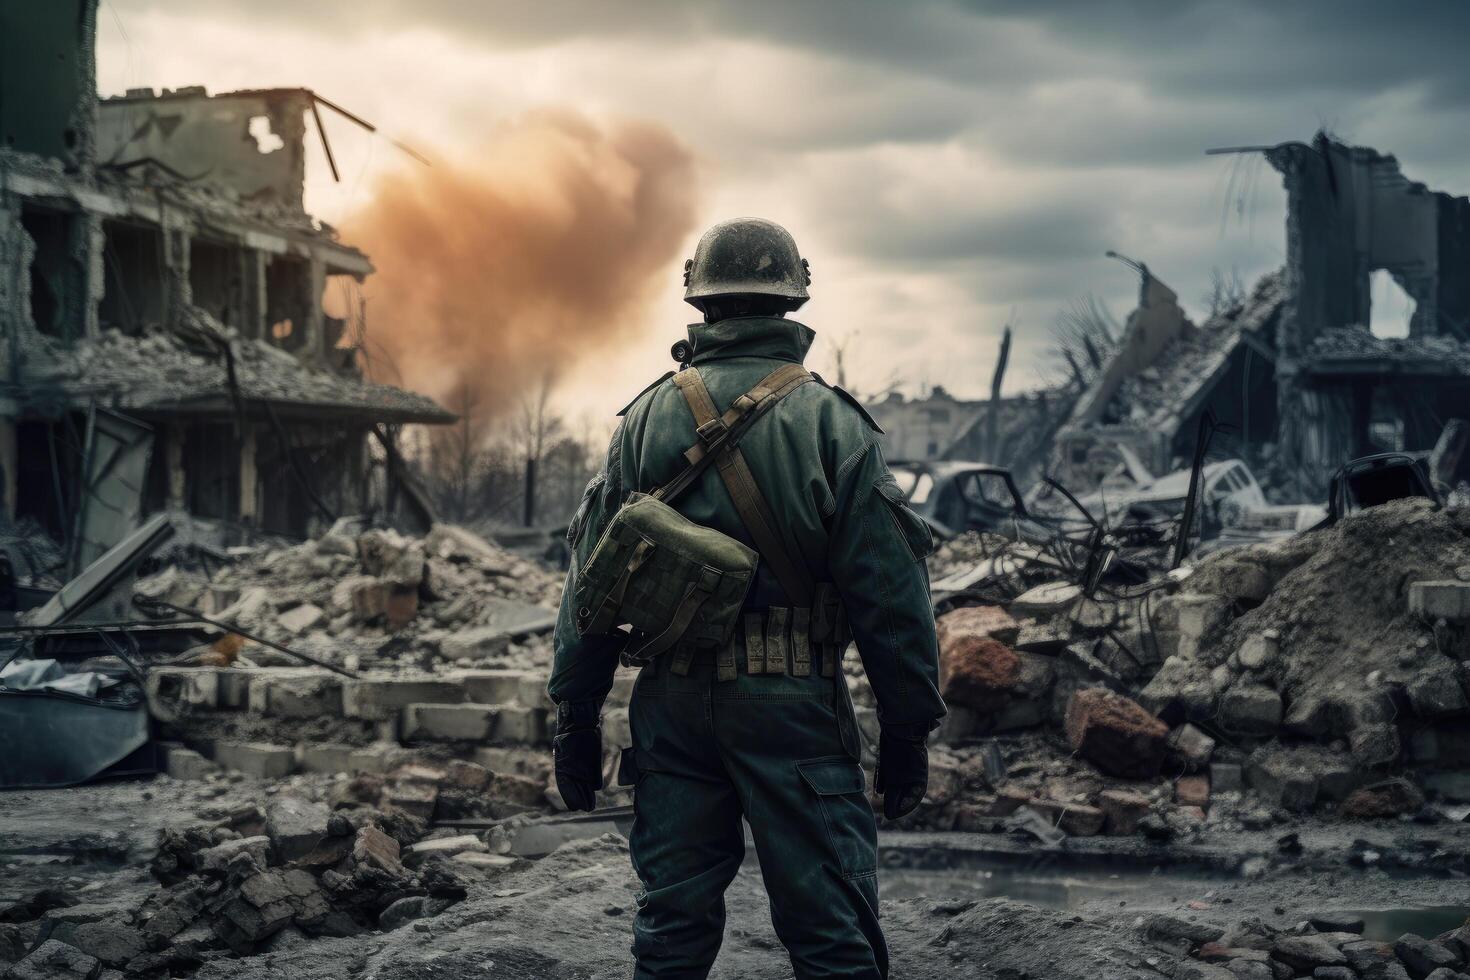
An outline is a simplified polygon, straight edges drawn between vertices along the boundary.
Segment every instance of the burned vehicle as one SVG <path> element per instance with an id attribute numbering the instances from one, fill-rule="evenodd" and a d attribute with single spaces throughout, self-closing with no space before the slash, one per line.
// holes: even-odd
<path id="1" fill-rule="evenodd" d="M 890 467 L 911 508 L 929 524 L 938 538 L 947 540 L 967 531 L 978 531 L 996 534 L 1015 540 L 1048 540 L 1062 529 L 1062 521 L 1049 516 L 1034 514 L 1027 507 L 1009 469 L 976 462 L 945 461 L 941 462 L 894 461 Z"/>
<path id="2" fill-rule="evenodd" d="M 1427 453 L 1387 452 L 1357 458 L 1343 465 L 1334 475 L 1329 486 L 1326 517 L 1322 526 L 1329 526 L 1351 513 L 1398 499 L 1422 497 L 1441 504 L 1442 500 L 1431 478 Z"/>

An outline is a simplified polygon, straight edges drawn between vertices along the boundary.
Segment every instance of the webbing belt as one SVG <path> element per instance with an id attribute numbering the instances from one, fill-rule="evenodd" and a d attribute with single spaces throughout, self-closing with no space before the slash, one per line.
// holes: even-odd
<path id="1" fill-rule="evenodd" d="M 719 414 L 697 369 L 692 367 L 676 374 L 673 380 L 683 394 L 695 421 L 700 440 L 684 454 L 691 467 L 699 464 L 710 451 L 717 453 L 718 471 L 741 519 L 761 555 L 794 606 L 810 606 L 812 601 L 812 583 L 800 564 L 787 549 L 778 524 L 738 445 L 723 437 L 751 412 L 763 413 L 773 403 L 813 378 L 800 364 L 786 364 L 767 375 L 755 388 L 737 398 L 723 415 Z"/>

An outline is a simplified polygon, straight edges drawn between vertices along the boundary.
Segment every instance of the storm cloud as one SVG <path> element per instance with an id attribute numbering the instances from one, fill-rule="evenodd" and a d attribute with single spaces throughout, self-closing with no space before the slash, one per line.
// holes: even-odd
<path id="1" fill-rule="evenodd" d="M 1255 156 L 1206 157 L 1206 148 L 1309 139 L 1319 127 L 1397 155 L 1409 177 L 1455 193 L 1470 192 L 1469 5 L 1455 0 L 1396 5 L 1350 0 L 912 0 L 644 0 L 632 3 L 423 0 L 411 5 L 383 0 L 103 0 L 99 86 L 207 84 L 211 89 L 308 84 L 428 151 L 471 148 L 499 121 L 549 105 L 571 107 L 593 118 L 641 118 L 668 130 L 693 151 L 699 176 L 698 224 L 745 212 L 768 216 L 789 225 L 814 265 L 813 299 L 802 315 L 821 335 L 853 337 L 849 375 L 858 389 L 877 390 L 896 373 L 972 396 L 984 392 L 1002 325 L 1019 327 L 1012 387 L 1031 385 L 1053 316 L 1083 294 L 1096 294 L 1122 316 L 1137 291 L 1129 271 L 1101 254 L 1110 247 L 1148 262 L 1197 314 L 1215 268 L 1249 281 L 1283 261 L 1280 178 Z M 596 367 L 599 384 L 579 386 L 594 411 L 613 410 L 665 366 L 663 353 L 689 315 L 679 300 L 679 262 L 673 261 L 647 325 Z M 308 202 L 330 222 L 360 209 L 378 171 L 402 164 L 389 146 L 327 123 L 349 176 L 334 186 L 315 167 Z"/>

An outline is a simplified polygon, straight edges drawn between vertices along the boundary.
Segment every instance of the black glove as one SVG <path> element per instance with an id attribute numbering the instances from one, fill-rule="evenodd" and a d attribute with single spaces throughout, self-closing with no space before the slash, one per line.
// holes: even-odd
<path id="1" fill-rule="evenodd" d="M 569 809 L 591 812 L 595 807 L 596 791 L 603 787 L 602 762 L 602 739 L 600 725 L 601 703 L 593 702 L 563 703 L 558 705 L 556 734 L 552 741 L 557 789 Z"/>
<path id="2" fill-rule="evenodd" d="M 928 775 L 927 728 L 920 726 L 906 726 L 892 730 L 886 727 L 880 733 L 878 766 L 875 775 L 875 789 L 883 798 L 883 811 L 885 819 L 894 820 L 913 812 L 923 799 L 927 787 Z"/>

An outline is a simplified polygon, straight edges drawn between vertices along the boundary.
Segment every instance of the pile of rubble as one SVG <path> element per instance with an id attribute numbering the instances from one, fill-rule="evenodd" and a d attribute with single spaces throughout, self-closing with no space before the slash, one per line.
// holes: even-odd
<path id="1" fill-rule="evenodd" d="M 480 835 L 451 831 L 425 832 L 431 817 L 494 812 L 514 790 L 504 778 L 471 763 L 456 763 L 443 768 L 407 767 L 375 780 L 339 780 L 325 800 L 313 799 L 309 786 L 299 784 L 276 793 L 266 806 L 227 805 L 200 812 L 207 823 L 161 833 L 149 870 L 160 887 L 142 900 L 117 901 L 48 889 L 0 909 L 7 936 L 28 953 L 5 975 L 20 977 L 63 975 L 92 976 L 99 965 L 132 975 L 178 976 L 216 959 L 280 951 L 313 936 L 349 936 L 394 929 L 441 912 L 464 898 L 473 883 L 516 866 L 506 826 L 496 823 Z"/>
<path id="2" fill-rule="evenodd" d="M 937 829 L 994 830 L 1018 824 L 1076 835 L 1141 833 L 1159 840 L 1206 827 L 1263 827 L 1321 807 L 1347 818 L 1462 816 L 1470 797 L 1470 742 L 1462 724 L 1470 708 L 1470 512 L 1407 499 L 1367 510 L 1319 532 L 1219 553 L 1126 595 L 1099 590 L 1092 599 L 1066 580 L 1036 586 L 999 605 L 959 607 L 939 617 L 942 692 L 950 709 L 933 756 L 935 777 L 919 823 Z M 854 696 L 868 741 L 876 742 L 877 722 L 870 691 L 854 679 Z"/>
<path id="3" fill-rule="evenodd" d="M 321 536 L 293 547 L 256 549 L 208 575 L 173 565 L 137 585 L 137 593 L 201 611 L 216 620 L 350 668 L 447 665 L 467 666 L 490 659 L 527 666 L 550 662 L 545 644 L 534 639 L 553 627 L 562 578 L 533 562 L 518 557 L 457 526 L 438 524 L 422 539 L 410 538 L 388 529 L 361 529 L 353 519 L 343 519 Z M 289 662 L 254 646 L 245 655 L 256 663 Z"/>
<path id="4" fill-rule="evenodd" d="M 1174 915 L 1154 915 L 1143 924 L 1143 932 L 1149 944 L 1192 959 L 1172 975 L 1187 980 L 1292 980 L 1299 977 L 1320 980 L 1410 980 L 1462 980 L 1470 966 L 1470 924 L 1430 939 L 1408 932 L 1391 944 L 1364 939 L 1364 920 L 1350 915 L 1321 914 L 1286 929 L 1273 928 L 1259 917 L 1246 917 L 1227 926 Z"/>

